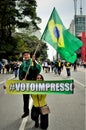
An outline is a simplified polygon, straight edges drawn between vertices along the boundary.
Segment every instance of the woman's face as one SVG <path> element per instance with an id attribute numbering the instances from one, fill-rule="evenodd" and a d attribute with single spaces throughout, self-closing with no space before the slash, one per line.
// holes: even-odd
<path id="1" fill-rule="evenodd" d="M 37 80 L 42 80 L 42 79 L 41 75 L 38 75 L 36 79 Z"/>

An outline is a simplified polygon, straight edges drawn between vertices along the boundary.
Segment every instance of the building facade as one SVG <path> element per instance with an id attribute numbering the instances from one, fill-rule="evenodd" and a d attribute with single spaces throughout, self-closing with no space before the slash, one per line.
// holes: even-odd
<path id="1" fill-rule="evenodd" d="M 76 15 L 74 20 L 75 22 L 75 34 L 77 37 L 80 33 L 85 32 L 86 32 L 86 15 Z"/>
<path id="2" fill-rule="evenodd" d="M 82 61 L 86 61 L 86 15 L 76 15 L 74 18 L 74 20 L 72 20 L 69 28 L 69 31 L 77 37 L 83 42 L 83 46 L 78 50 L 76 51 L 78 59 L 79 58 L 81 58 Z"/>
<path id="3" fill-rule="evenodd" d="M 73 19 L 70 25 L 69 30 L 69 31 L 76 36 L 78 36 L 80 33 L 85 32 L 86 32 L 86 15 L 75 15 L 74 20 Z"/>
<path id="4" fill-rule="evenodd" d="M 73 19 L 70 24 L 70 26 L 68 30 L 70 30 L 68 31 L 75 35 L 75 24 Z"/>

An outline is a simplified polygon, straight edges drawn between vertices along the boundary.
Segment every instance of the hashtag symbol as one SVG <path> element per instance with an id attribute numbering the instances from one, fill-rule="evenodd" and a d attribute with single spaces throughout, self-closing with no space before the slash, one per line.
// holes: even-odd
<path id="1" fill-rule="evenodd" d="M 15 90 L 15 86 L 13 85 L 10 86 L 10 91 L 14 91 Z"/>

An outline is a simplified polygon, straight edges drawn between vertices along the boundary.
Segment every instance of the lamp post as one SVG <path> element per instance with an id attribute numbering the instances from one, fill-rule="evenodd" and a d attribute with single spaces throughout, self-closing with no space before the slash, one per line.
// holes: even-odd
<path id="1" fill-rule="evenodd" d="M 75 32 L 74 30 L 75 33 L 75 37 L 76 35 L 76 20 L 77 8 L 77 0 L 74 0 L 74 26 L 75 24 L 74 28 Z"/>

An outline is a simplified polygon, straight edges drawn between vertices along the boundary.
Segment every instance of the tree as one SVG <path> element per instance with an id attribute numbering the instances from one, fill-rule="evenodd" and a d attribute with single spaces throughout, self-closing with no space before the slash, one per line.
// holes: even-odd
<path id="1" fill-rule="evenodd" d="M 9 61 L 12 60 L 10 61 L 19 60 L 20 56 L 20 53 L 25 52 L 23 51 L 27 49 L 27 46 L 22 38 L 23 37 L 21 37 L 18 35 L 14 35 L 14 37 L 12 37 L 9 41 L 8 45 L 3 47 L 5 47 L 5 51 L 8 53 L 3 52 L 3 54 L 0 58 L 0 60 L 3 58 L 5 58 L 9 60 Z"/>
<path id="2" fill-rule="evenodd" d="M 1 0 L 0 1 L 0 52 L 2 52 L 6 53 L 7 56 L 10 52 L 13 52 L 11 51 L 14 47 L 15 49 L 16 42 L 14 37 L 13 36 L 13 32 L 15 32 L 15 28 L 24 28 L 32 26 L 34 30 L 35 30 L 39 29 L 37 25 L 37 22 L 41 20 L 38 16 L 37 18 L 36 9 L 37 5 L 35 0 L 3 0 L 5 1 Z"/>
<path id="3" fill-rule="evenodd" d="M 28 34 L 24 33 L 26 34 L 22 33 L 17 33 L 15 34 L 19 36 L 17 37 L 21 37 L 21 40 L 22 38 L 26 46 L 26 50 L 28 50 L 31 54 L 32 57 L 32 53 L 33 55 L 39 43 L 39 46 L 36 53 L 36 58 L 40 61 L 45 61 L 43 60 L 47 59 L 47 55 L 48 57 L 47 52 L 48 47 L 47 47 L 46 43 L 45 43 L 41 41 L 35 36 L 34 35 L 32 36 L 28 36 Z"/>
<path id="4" fill-rule="evenodd" d="M 41 20 L 37 15 L 36 10 L 37 4 L 35 0 L 17 0 L 17 7 L 19 7 L 19 11 L 22 17 L 23 22 L 22 20 L 20 23 L 19 19 L 17 23 L 18 23 L 18 27 L 27 27 L 25 26 L 29 27 L 27 26 L 32 26 L 34 30 L 40 29 L 39 28 L 37 25 L 38 21 L 40 24 Z"/>

